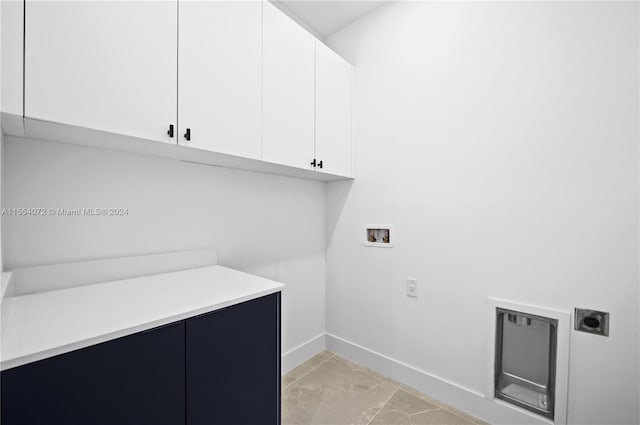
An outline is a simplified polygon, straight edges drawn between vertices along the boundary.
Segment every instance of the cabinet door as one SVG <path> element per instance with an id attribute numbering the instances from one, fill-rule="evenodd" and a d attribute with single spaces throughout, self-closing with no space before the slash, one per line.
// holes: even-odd
<path id="1" fill-rule="evenodd" d="M 214 424 L 237 425 L 280 425 L 280 294 L 277 293 L 186 320 L 187 425 L 210 425 Z"/>
<path id="2" fill-rule="evenodd" d="M 168 125 L 176 123 L 177 59 L 177 1 L 37 1 L 27 0 L 25 34 L 25 117 L 57 122 L 160 141 L 176 141 L 167 135 Z"/>
<path id="3" fill-rule="evenodd" d="M 323 166 L 321 170 L 328 173 L 346 176 L 352 176 L 352 144 L 351 140 L 352 112 L 352 66 L 342 58 L 322 43 L 316 41 L 316 142 L 315 146 L 316 158 Z"/>
<path id="4" fill-rule="evenodd" d="M 263 159 L 267 161 L 304 168 L 312 168 L 310 164 L 313 158 L 314 148 L 314 84 L 315 62 L 315 39 L 305 30 L 269 2 L 264 3 L 263 73 Z"/>
<path id="5" fill-rule="evenodd" d="M 185 381 L 184 320 L 170 325 L 154 329 L 3 371 L 1 376 L 2 423 L 6 425 L 162 425 L 184 425 L 185 411 Z"/>
<path id="6" fill-rule="evenodd" d="M 261 159 L 261 113 L 262 3 L 258 1 L 179 1 L 179 10 L 179 143 L 197 148 L 253 158 Z M 190 128 L 190 141 L 185 140 L 184 133 Z"/>
<path id="7" fill-rule="evenodd" d="M 23 21 L 24 5 L 22 1 L 2 1 L 0 4 L 0 63 L 1 67 L 0 72 L 0 94 L 0 111 L 6 113 L 22 116 L 23 112 Z"/>

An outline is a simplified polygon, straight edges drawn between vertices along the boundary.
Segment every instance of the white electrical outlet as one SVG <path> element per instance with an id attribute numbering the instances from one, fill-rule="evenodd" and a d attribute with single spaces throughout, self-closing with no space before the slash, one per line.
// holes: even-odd
<path id="1" fill-rule="evenodd" d="M 416 279 L 408 278 L 406 281 L 406 295 L 409 297 L 418 298 L 418 280 Z"/>

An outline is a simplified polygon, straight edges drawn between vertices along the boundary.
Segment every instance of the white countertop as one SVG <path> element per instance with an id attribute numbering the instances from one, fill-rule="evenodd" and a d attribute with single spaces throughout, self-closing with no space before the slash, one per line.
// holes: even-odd
<path id="1" fill-rule="evenodd" d="M 0 350 L 0 371 L 166 324 L 280 291 L 284 288 L 284 284 L 221 266 L 212 266 L 154 275 L 5 298 L 3 305 L 6 320 Z"/>

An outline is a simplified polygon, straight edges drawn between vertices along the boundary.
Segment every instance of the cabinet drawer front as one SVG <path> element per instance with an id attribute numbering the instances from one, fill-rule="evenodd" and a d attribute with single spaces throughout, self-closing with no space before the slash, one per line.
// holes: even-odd
<path id="1" fill-rule="evenodd" d="M 187 392 L 187 421 L 189 425 L 209 425 L 214 424 L 237 425 L 276 425 L 280 423 L 280 294 L 277 293 L 187 320 L 186 328 Z"/>
<path id="2" fill-rule="evenodd" d="M 185 325 L 183 321 L 92 346 L 4 371 L 1 375 L 2 413 L 2 425 L 177 425 L 184 424 L 185 408 L 184 351 Z"/>

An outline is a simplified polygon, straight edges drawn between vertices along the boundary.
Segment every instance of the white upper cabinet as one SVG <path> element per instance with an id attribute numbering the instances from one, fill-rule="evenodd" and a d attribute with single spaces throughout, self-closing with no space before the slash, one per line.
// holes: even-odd
<path id="1" fill-rule="evenodd" d="M 168 125 L 176 123 L 177 83 L 177 2 L 169 1 L 26 1 L 25 51 L 25 117 L 101 130 L 154 140 L 176 142 L 167 135 Z"/>
<path id="2" fill-rule="evenodd" d="M 261 106 L 262 28 L 262 1 L 179 1 L 179 86 L 178 121 L 179 125 L 178 144 L 255 159 L 261 159 Z M 185 135 L 189 128 L 190 140 L 186 140 Z"/>
<path id="3" fill-rule="evenodd" d="M 352 143 L 351 138 L 352 130 L 352 66 L 342 58 L 318 40 L 316 44 L 316 81 L 315 114 L 316 118 L 315 135 L 315 154 L 318 164 L 322 161 L 322 171 L 332 174 L 347 176 L 352 176 Z"/>
<path id="4" fill-rule="evenodd" d="M 2 3 L 2 93 L 3 131 L 16 135 L 121 150 L 231 167 L 328 181 L 352 177 L 351 135 L 352 67 L 269 1 L 253 0 L 206 1 L 179 0 L 110 1 L 27 0 Z M 162 143 L 143 142 L 137 139 L 166 142 Z M 24 18 L 24 45 L 22 26 Z"/>
<path id="5" fill-rule="evenodd" d="M 314 145 L 314 107 L 315 41 L 314 37 L 269 2 L 265 2 L 263 13 L 263 160 L 303 168 L 314 169 L 310 164 L 313 159 Z"/>

